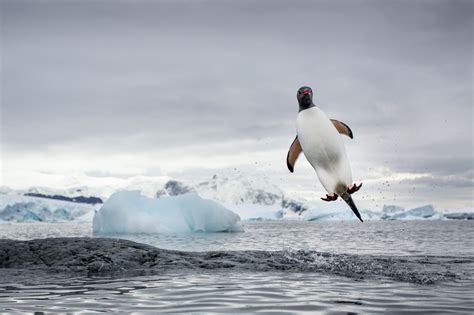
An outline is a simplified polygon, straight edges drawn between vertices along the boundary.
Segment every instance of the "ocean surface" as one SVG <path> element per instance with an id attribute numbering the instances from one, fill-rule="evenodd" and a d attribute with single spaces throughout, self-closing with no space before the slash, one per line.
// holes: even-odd
<path id="1" fill-rule="evenodd" d="M 190 252 L 216 252 L 212 255 L 221 263 L 227 259 L 241 262 L 242 268 L 212 268 L 212 263 L 208 269 L 178 268 L 155 275 L 119 277 L 97 277 L 53 275 L 37 279 L 18 276 L 0 280 L 0 312 L 98 312 L 107 311 L 122 312 L 137 311 L 186 312 L 315 313 L 440 313 L 474 313 L 474 221 L 401 221 L 341 222 L 264 221 L 260 222 L 243 222 L 244 233 L 224 233 L 107 235 L 107 237 L 123 238 L 167 249 Z M 38 238 L 74 236 L 95 237 L 89 224 L 60 223 L 0 224 L 0 238 L 28 240 Z"/>

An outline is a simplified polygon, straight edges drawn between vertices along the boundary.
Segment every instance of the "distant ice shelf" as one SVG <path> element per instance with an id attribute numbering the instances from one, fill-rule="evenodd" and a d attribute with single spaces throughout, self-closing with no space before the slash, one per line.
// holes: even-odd
<path id="1" fill-rule="evenodd" d="M 170 197 L 177 198 L 183 195 L 194 194 L 199 206 L 205 209 L 201 200 L 213 201 L 208 211 L 213 213 L 217 205 L 231 211 L 245 221 L 283 220 L 332 221 L 358 220 L 347 205 L 341 200 L 329 203 L 318 200 L 295 199 L 294 196 L 288 195 L 280 188 L 264 176 L 238 174 L 226 176 L 215 175 L 206 180 L 186 183 L 164 176 L 154 177 L 136 176 L 120 184 L 89 187 L 85 186 L 61 189 L 53 189 L 45 187 L 31 187 L 26 190 L 15 190 L 5 186 L 0 186 L 0 222 L 60 222 L 69 221 L 81 223 L 91 223 L 100 204 L 92 205 L 77 202 L 95 202 L 99 200 L 107 201 L 115 191 L 140 191 L 142 197 L 133 199 L 138 205 L 132 203 L 130 207 L 141 207 L 143 203 L 151 204 L 160 199 L 166 200 Z M 382 207 L 366 208 L 360 206 L 360 211 L 364 221 L 379 220 L 474 220 L 474 208 L 454 209 L 436 209 L 432 206 L 420 204 L 403 208 L 397 205 L 386 205 Z M 180 210 L 175 214 L 176 204 L 158 204 L 168 207 L 169 211 L 162 210 L 154 212 L 164 222 L 171 220 L 170 214 L 185 218 L 190 222 L 203 222 L 190 203 L 186 204 L 180 203 Z M 180 230 L 195 230 L 196 226 L 173 223 Z M 175 228 L 164 225 L 159 230 L 175 230 Z M 140 209 L 139 214 L 144 216 L 146 212 Z M 125 212 L 120 204 L 116 208 Z M 118 231 L 119 224 L 113 228 Z M 203 210 L 198 210 L 202 213 L 209 213 Z M 130 220 L 136 220 L 130 214 Z M 180 222 L 185 220 L 174 218 Z M 144 202 L 145 195 L 148 201 Z"/>
<path id="2" fill-rule="evenodd" d="M 385 205 L 382 210 L 359 209 L 364 220 L 368 221 L 377 220 L 437 220 L 448 219 L 443 213 L 436 211 L 431 204 L 406 210 L 402 207 L 394 205 Z M 350 209 L 342 202 L 338 204 L 325 204 L 315 207 L 304 213 L 303 220 L 314 221 L 340 221 L 357 220 Z M 449 217 L 449 219 L 453 218 L 455 217 Z"/>
<path id="3" fill-rule="evenodd" d="M 92 205 L 36 197 L 11 194 L 0 194 L 0 221 L 13 222 L 62 222 L 71 221 L 84 222 L 83 218 L 85 218 L 93 212 L 96 206 Z"/>
<path id="4" fill-rule="evenodd" d="M 215 201 L 203 199 L 194 193 L 187 193 L 182 195 L 159 198 L 151 198 L 141 195 L 139 191 L 121 191 L 113 194 L 95 214 L 93 220 L 93 232 L 98 234 L 131 233 L 189 232 L 237 232 L 242 231 L 240 224 L 240 217 L 236 214 Z"/>

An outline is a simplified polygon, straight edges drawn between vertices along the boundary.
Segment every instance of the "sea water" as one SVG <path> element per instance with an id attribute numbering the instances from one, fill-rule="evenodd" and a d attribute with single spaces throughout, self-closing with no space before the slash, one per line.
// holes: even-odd
<path id="1" fill-rule="evenodd" d="M 35 279 L 25 279 L 18 275 L 0 280 L 0 312 L 51 311 L 87 312 L 108 310 L 117 312 L 140 311 L 199 312 L 259 312 L 266 313 L 323 312 L 327 313 L 352 312 L 358 313 L 377 312 L 424 312 L 445 313 L 449 311 L 468 314 L 474 312 L 474 282 L 472 276 L 474 269 L 474 221 L 414 221 L 332 222 L 261 221 L 243 223 L 244 233 L 181 233 L 104 235 L 108 237 L 123 238 L 167 249 L 196 252 L 232 252 L 233 257 L 241 256 L 246 268 L 237 270 L 203 269 L 173 270 L 159 275 L 118 277 L 52 276 Z M 94 237 L 90 224 L 44 223 L 0 224 L 0 238 L 27 239 L 51 237 L 78 236 Z M 271 251 L 280 262 L 285 254 L 285 265 L 281 271 L 278 266 L 264 266 L 256 260 L 260 251 Z M 390 262 L 390 270 L 383 270 L 385 262 Z"/>

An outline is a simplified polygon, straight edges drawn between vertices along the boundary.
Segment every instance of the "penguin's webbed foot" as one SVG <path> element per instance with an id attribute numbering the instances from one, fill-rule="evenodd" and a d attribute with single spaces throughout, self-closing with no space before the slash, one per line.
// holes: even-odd
<path id="1" fill-rule="evenodd" d="M 321 197 L 321 199 L 328 202 L 337 200 L 338 199 L 338 195 L 334 193 L 333 192 L 330 196 L 330 194 L 326 194 L 326 196 L 325 197 Z"/>
<path id="2" fill-rule="evenodd" d="M 362 184 L 363 183 L 358 184 L 360 185 L 354 184 L 350 187 L 348 188 L 347 192 L 350 194 L 352 194 L 356 192 L 361 188 Z"/>

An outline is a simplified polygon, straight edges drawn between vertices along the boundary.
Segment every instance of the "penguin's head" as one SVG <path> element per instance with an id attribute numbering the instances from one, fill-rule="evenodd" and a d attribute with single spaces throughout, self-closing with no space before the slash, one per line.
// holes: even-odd
<path id="1" fill-rule="evenodd" d="M 297 97 L 299 104 L 301 108 L 308 108 L 314 106 L 313 103 L 312 96 L 313 98 L 313 92 L 311 88 L 307 86 L 300 87 L 297 93 Z"/>

